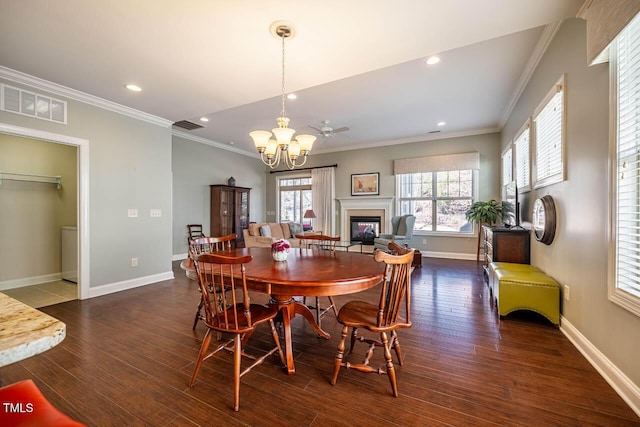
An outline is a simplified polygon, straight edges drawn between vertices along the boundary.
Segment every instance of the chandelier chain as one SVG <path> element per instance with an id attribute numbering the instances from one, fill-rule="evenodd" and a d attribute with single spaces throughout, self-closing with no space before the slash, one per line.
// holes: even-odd
<path id="1" fill-rule="evenodd" d="M 282 70 L 281 91 L 281 103 L 282 107 L 281 112 L 281 117 L 286 117 L 285 104 L 285 43 L 286 33 L 281 34 L 282 44 L 282 59 L 281 66 Z"/>

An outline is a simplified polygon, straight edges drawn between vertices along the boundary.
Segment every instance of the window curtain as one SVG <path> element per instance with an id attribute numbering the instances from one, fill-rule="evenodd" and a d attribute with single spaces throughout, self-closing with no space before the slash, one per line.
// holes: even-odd
<path id="1" fill-rule="evenodd" d="M 311 170 L 312 176 L 312 208 L 316 215 L 314 222 L 314 229 L 321 231 L 325 234 L 330 235 L 334 235 L 335 199 L 335 170 L 332 166 L 327 168 L 319 168 Z"/>
<path id="2" fill-rule="evenodd" d="M 470 169 L 475 170 L 479 169 L 479 152 L 466 153 L 443 155 L 402 159 L 394 160 L 394 175 L 403 174 L 461 170 L 466 170 Z"/>
<path id="3" fill-rule="evenodd" d="M 590 0 L 586 2 L 578 13 L 578 17 L 587 20 L 587 63 L 590 65 L 608 61 L 608 46 L 625 27 L 640 11 L 640 1 L 636 0 Z"/>

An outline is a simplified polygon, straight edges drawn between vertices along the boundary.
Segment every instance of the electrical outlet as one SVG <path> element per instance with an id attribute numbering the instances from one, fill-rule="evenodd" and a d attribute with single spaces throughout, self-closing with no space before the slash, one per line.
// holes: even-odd
<path id="1" fill-rule="evenodd" d="M 570 287 L 568 285 L 564 285 L 564 297 L 565 301 L 569 301 L 570 299 Z"/>
<path id="2" fill-rule="evenodd" d="M 138 210 L 134 208 L 130 209 L 128 209 L 128 216 L 129 218 L 133 218 L 138 217 Z"/>
<path id="3" fill-rule="evenodd" d="M 423 239 L 422 243 L 425 245 L 427 244 L 427 239 L 425 239 L 427 238 Z"/>
<path id="4" fill-rule="evenodd" d="M 150 216 L 153 217 L 161 217 L 162 213 L 161 214 L 161 209 L 151 209 L 150 212 Z"/>
<path id="5" fill-rule="evenodd" d="M 131 267 L 137 267 L 138 265 L 138 259 L 137 257 L 133 257 L 132 259 L 131 257 Z"/>

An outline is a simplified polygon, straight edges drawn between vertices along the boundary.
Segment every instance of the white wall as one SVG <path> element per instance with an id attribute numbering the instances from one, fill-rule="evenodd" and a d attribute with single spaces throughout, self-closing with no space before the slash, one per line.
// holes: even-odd
<path id="1" fill-rule="evenodd" d="M 570 286 L 570 301 L 563 301 L 561 310 L 566 325 L 570 324 L 582 335 L 593 352 L 599 352 L 615 366 L 611 371 L 618 371 L 632 382 L 637 392 L 640 381 L 640 319 L 607 299 L 607 265 L 608 245 L 607 230 L 609 195 L 608 187 L 609 77 L 608 63 L 586 67 L 585 22 L 573 18 L 562 25 L 534 73 L 502 132 L 502 147 L 506 145 L 562 74 L 566 72 L 567 120 L 567 180 L 523 195 L 522 215 L 530 220 L 532 201 L 546 193 L 554 197 L 557 213 L 557 227 L 555 239 L 549 247 L 531 239 L 532 263 L 541 268 L 562 284 Z"/>

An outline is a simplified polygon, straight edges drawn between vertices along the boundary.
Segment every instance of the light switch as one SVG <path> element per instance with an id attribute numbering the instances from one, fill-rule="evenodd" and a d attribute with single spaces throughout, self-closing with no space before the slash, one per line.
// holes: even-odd
<path id="1" fill-rule="evenodd" d="M 161 209 L 151 209 L 150 212 L 150 216 L 153 217 L 161 217 Z"/>

